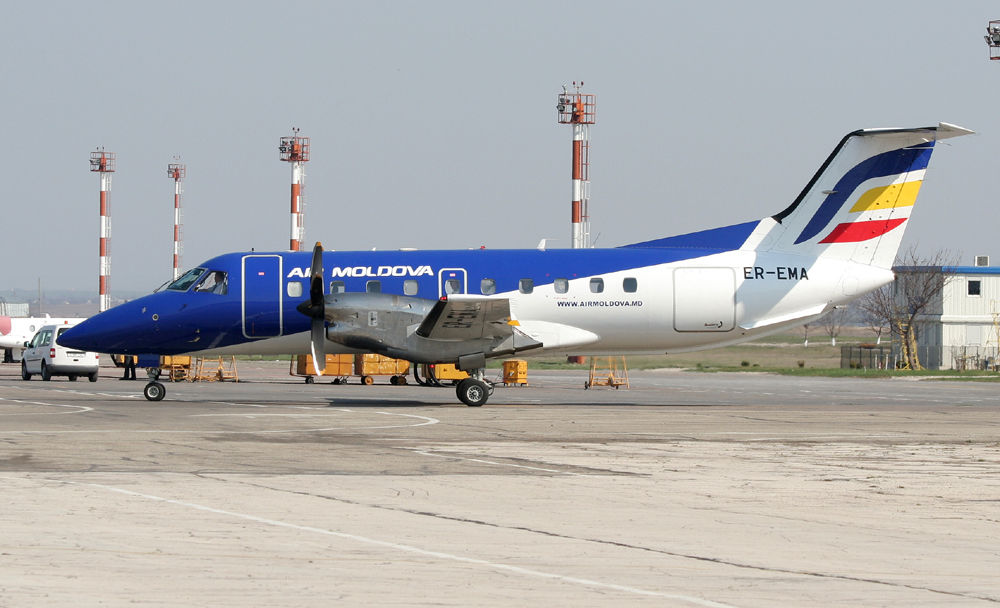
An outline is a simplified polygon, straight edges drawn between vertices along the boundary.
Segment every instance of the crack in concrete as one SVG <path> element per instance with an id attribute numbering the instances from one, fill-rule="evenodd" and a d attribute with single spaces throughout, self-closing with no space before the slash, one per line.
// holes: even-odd
<path id="1" fill-rule="evenodd" d="M 350 499 L 313 493 L 308 491 L 279 488 L 256 482 L 229 479 L 207 475 L 195 475 L 202 478 L 229 483 L 235 483 L 268 490 L 327 500 L 353 506 L 358 506 L 402 513 L 493 528 L 526 532 L 561 539 L 605 545 L 738 568 L 778 574 L 785 574 L 872 584 L 922 591 L 943 595 L 971 599 L 1000 604 L 1000 598 L 960 592 L 857 576 L 758 565 L 722 558 L 675 552 L 656 548 L 604 539 L 575 536 L 544 530 L 520 526 L 509 526 L 487 521 L 447 515 L 433 512 L 361 502 Z"/>

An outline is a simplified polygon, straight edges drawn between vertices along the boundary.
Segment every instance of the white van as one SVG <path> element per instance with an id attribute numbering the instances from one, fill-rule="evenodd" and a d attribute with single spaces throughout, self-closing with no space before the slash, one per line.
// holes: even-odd
<path id="1" fill-rule="evenodd" d="M 39 374 L 45 382 L 50 380 L 53 375 L 67 376 L 70 381 L 75 381 L 80 376 L 87 376 L 92 383 L 98 381 L 99 357 L 98 353 L 71 350 L 57 344 L 57 337 L 76 323 L 65 323 L 60 325 L 48 325 L 41 327 L 31 340 L 24 343 L 21 366 L 21 375 L 23 380 L 30 380 L 33 374 Z"/>

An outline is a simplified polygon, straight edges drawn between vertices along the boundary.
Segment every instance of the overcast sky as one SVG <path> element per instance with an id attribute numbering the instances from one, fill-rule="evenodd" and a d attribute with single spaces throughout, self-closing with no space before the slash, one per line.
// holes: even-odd
<path id="1" fill-rule="evenodd" d="M 149 291 L 171 273 L 173 185 L 165 170 L 175 154 L 188 166 L 183 203 L 184 268 L 223 252 L 288 248 L 290 166 L 278 161 L 278 141 L 298 126 L 313 144 L 306 180 L 306 240 L 337 249 L 533 247 L 545 236 L 553 247 L 569 247 L 571 128 L 556 122 L 555 100 L 562 85 L 581 78 L 598 98 L 597 123 L 591 129 L 591 217 L 598 246 L 612 246 L 760 218 L 785 208 L 845 133 L 861 127 L 914 127 L 952 121 L 979 133 L 939 145 L 904 240 L 925 253 L 951 248 L 967 264 L 979 253 L 1000 264 L 997 182 L 1000 142 L 1000 61 L 990 62 L 983 36 L 988 20 L 1000 18 L 1000 4 L 985 1 L 693 2 L 6 2 L 0 23 L 3 209 L 0 293 L 10 288 L 73 288 L 98 292 L 99 177 L 89 171 L 88 155 L 100 145 L 118 154 L 112 189 L 111 291 Z"/>

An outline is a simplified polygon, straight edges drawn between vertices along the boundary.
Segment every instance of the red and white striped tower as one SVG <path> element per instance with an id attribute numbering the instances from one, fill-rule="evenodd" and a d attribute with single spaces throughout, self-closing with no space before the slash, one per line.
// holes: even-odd
<path id="1" fill-rule="evenodd" d="M 301 250 L 304 239 L 304 202 L 302 190 L 305 174 L 305 162 L 309 161 L 310 155 L 310 138 L 299 136 L 299 129 L 293 127 L 294 136 L 281 137 L 279 148 L 281 161 L 290 162 L 292 170 L 291 185 L 291 215 L 290 250 L 295 251 Z"/>
<path id="2" fill-rule="evenodd" d="M 109 282 L 111 266 L 110 255 L 110 237 L 111 227 L 110 204 L 111 175 L 115 170 L 116 157 L 115 153 L 107 152 L 102 147 L 91 153 L 90 158 L 90 171 L 100 173 L 100 201 L 99 276 L 99 313 L 110 309 L 110 301 Z"/>
<path id="3" fill-rule="evenodd" d="M 186 174 L 186 166 L 178 162 L 168 164 L 167 176 L 174 180 L 174 216 L 173 239 L 173 266 L 172 277 L 176 280 L 180 275 L 181 231 L 181 205 L 182 181 Z M 179 157 L 175 157 L 174 160 L 179 162 Z"/>
<path id="4" fill-rule="evenodd" d="M 575 90 L 571 93 L 564 87 L 558 98 L 557 110 L 559 124 L 573 124 L 571 228 L 571 248 L 586 248 L 590 246 L 589 207 L 589 125 L 594 124 L 596 113 L 596 95 L 580 93 L 583 81 L 578 84 L 574 81 L 573 86 Z"/>

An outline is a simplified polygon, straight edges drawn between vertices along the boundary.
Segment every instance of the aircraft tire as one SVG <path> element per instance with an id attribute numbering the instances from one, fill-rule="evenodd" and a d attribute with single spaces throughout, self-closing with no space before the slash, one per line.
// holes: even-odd
<path id="1" fill-rule="evenodd" d="M 22 359 L 21 366 L 21 376 L 22 380 L 26 381 L 31 380 L 32 374 L 28 373 L 25 362 Z"/>
<path id="2" fill-rule="evenodd" d="M 143 393 L 146 399 L 150 401 L 159 401 L 163 399 L 166 391 L 164 385 L 158 382 L 149 382 L 144 388 Z"/>
<path id="3" fill-rule="evenodd" d="M 482 381 L 472 378 L 467 378 L 459 382 L 456 391 L 457 395 L 460 400 L 468 406 L 473 407 L 480 407 L 485 404 L 489 397 L 490 393 L 488 386 Z"/>
<path id="4" fill-rule="evenodd" d="M 52 376 L 50 371 L 44 361 L 41 361 L 41 367 L 40 374 L 43 381 L 50 381 Z"/>

